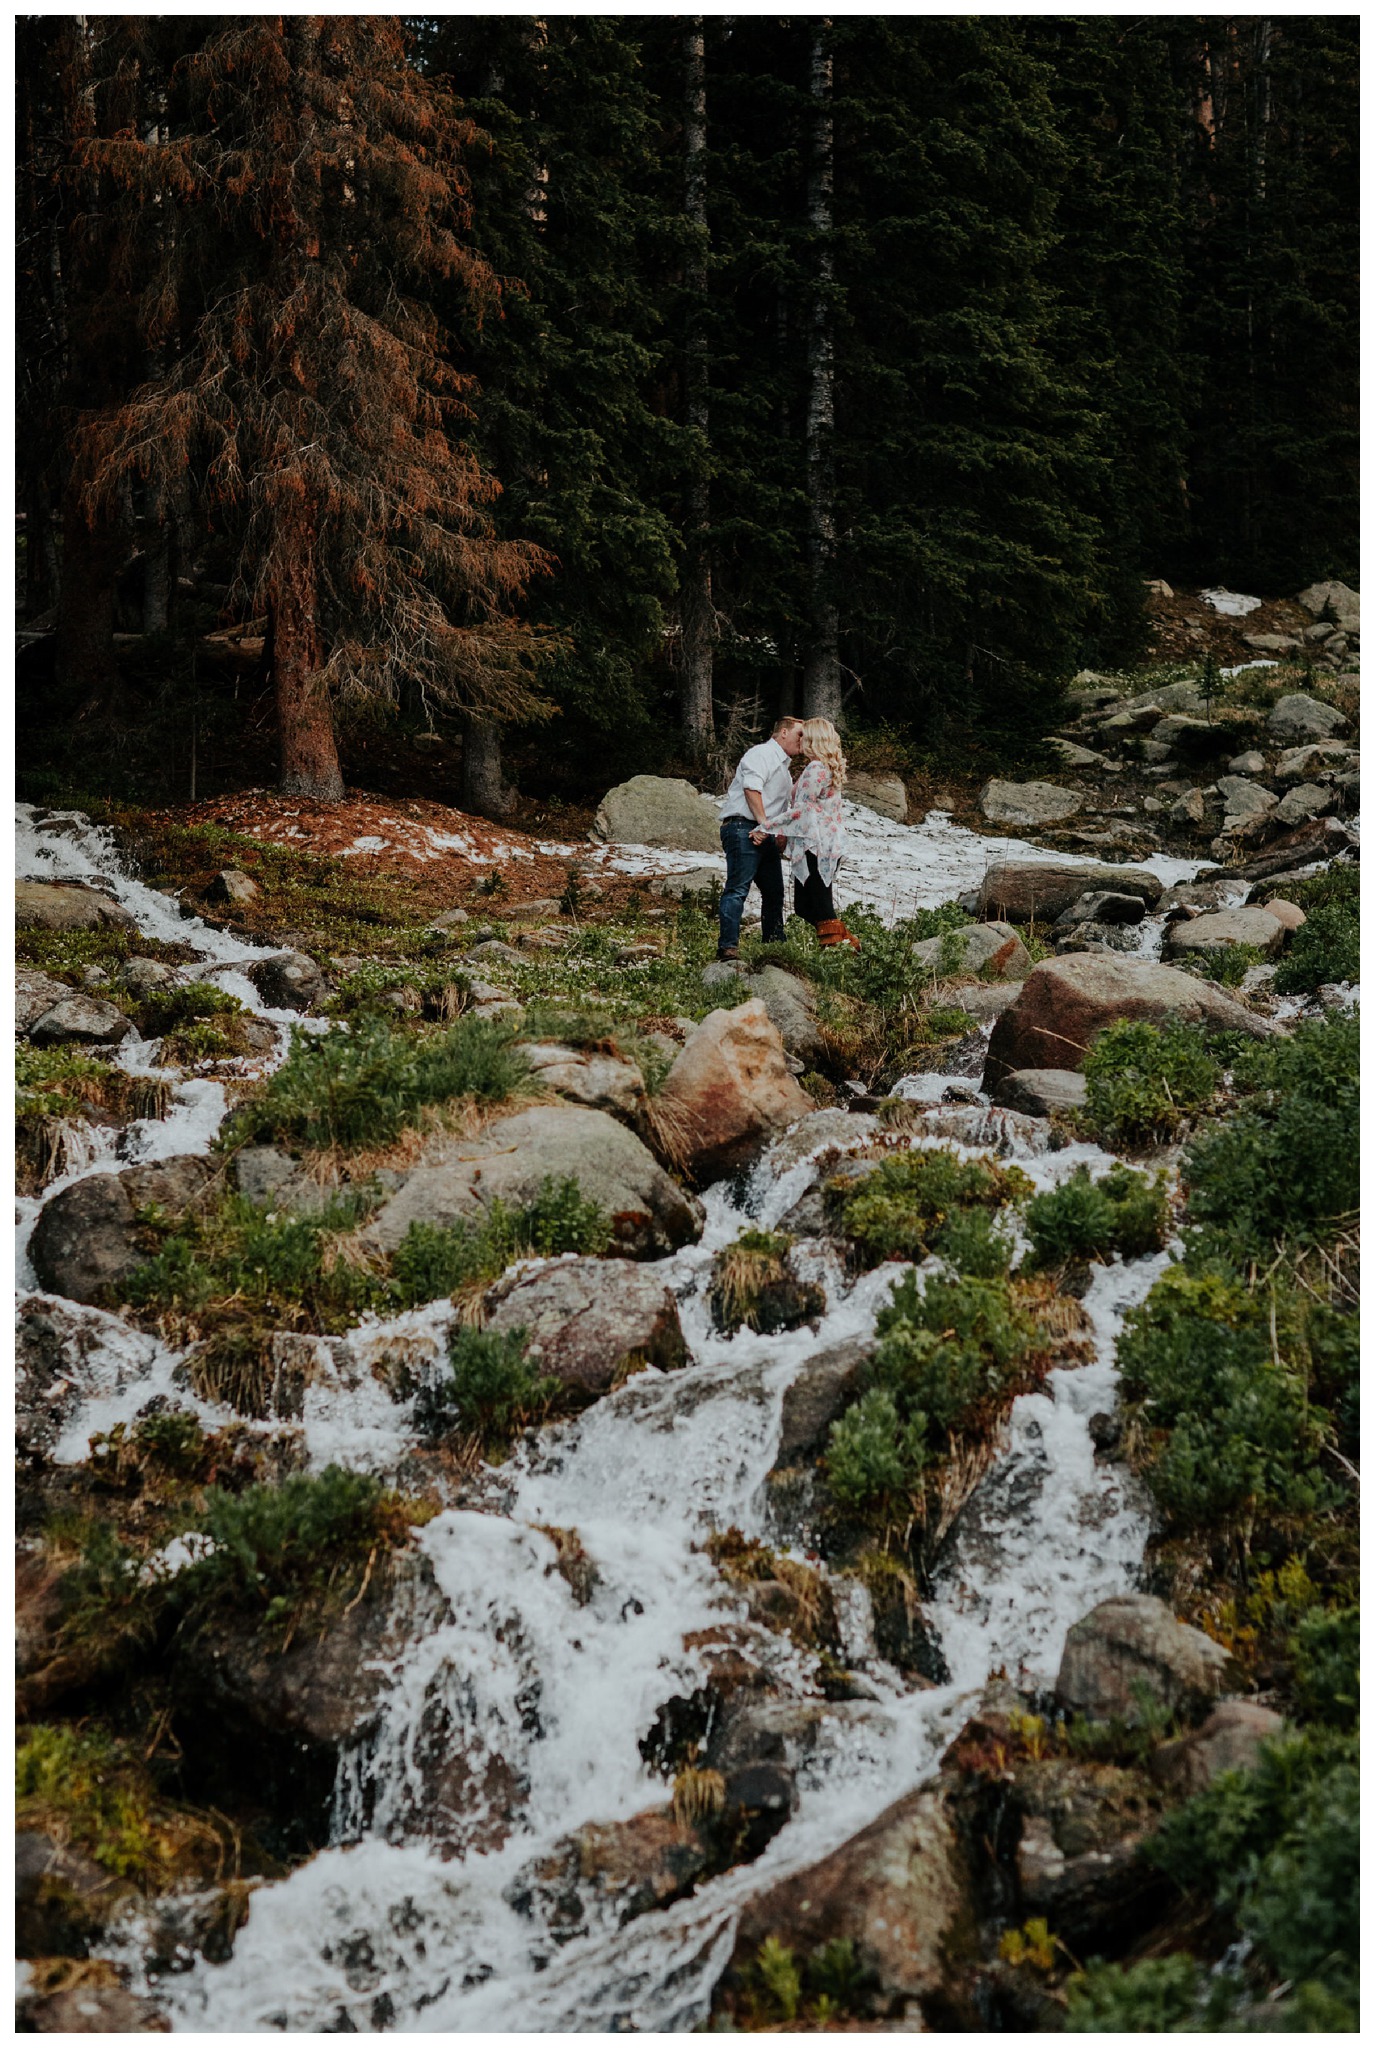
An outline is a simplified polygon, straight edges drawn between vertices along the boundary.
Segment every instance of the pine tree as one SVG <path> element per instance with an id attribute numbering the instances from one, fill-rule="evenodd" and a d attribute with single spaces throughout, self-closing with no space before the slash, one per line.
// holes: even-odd
<path id="1" fill-rule="evenodd" d="M 426 69 L 449 77 L 488 142 L 470 158 L 474 244 L 506 284 L 497 313 L 463 325 L 467 358 L 481 386 L 474 427 L 479 447 L 505 487 L 495 514 L 501 531 L 530 535 L 554 558 L 554 571 L 530 591 L 530 616 L 551 638 L 545 686 L 561 710 L 559 768 L 642 760 L 662 745 L 654 736 L 669 612 L 677 583 L 671 482 L 685 460 L 683 431 L 674 418 L 666 299 L 674 233 L 657 188 L 673 178 L 672 207 L 681 206 L 680 159 L 664 160 L 635 30 L 612 17 L 448 17 L 433 22 L 420 43 Z M 678 58 L 672 121 L 680 125 L 681 36 L 674 27 Z"/>
<path id="2" fill-rule="evenodd" d="M 494 537 L 488 512 L 498 487 L 462 441 L 471 387 L 445 357 L 443 336 L 427 297 L 442 278 L 477 302 L 495 297 L 495 279 L 464 239 L 464 157 L 475 131 L 408 61 L 400 24 L 378 17 L 234 18 L 181 60 L 169 81 L 169 142 L 150 145 L 138 132 L 87 146 L 85 162 L 147 200 L 171 193 L 178 217 L 141 303 L 144 343 L 167 351 L 164 372 L 88 424 L 80 447 L 87 504 L 109 504 L 132 476 L 170 496 L 188 468 L 202 483 L 208 516 L 236 520 L 242 532 L 241 580 L 251 608 L 265 614 L 278 715 L 282 788 L 327 798 L 342 795 L 330 701 L 332 692 L 394 697 L 404 677 L 430 698 L 506 719 L 537 708 L 530 672 L 536 645 L 511 612 L 543 558 L 527 542 Z"/>

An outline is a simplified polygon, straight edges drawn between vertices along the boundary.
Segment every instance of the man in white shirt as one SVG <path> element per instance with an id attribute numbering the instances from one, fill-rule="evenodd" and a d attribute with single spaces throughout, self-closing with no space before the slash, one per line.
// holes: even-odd
<path id="1" fill-rule="evenodd" d="M 792 795 L 791 762 L 801 748 L 802 721 L 787 717 L 776 724 L 771 739 L 744 752 L 720 809 L 721 839 L 728 869 L 720 905 L 718 959 L 733 960 L 739 958 L 739 931 L 750 885 L 757 884 L 761 898 L 764 941 L 784 939 L 784 888 L 781 856 Z"/>

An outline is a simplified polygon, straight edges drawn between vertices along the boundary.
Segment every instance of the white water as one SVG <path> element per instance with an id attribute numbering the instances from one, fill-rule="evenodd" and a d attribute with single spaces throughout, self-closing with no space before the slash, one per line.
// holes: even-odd
<path id="1" fill-rule="evenodd" d="M 822 1706 L 810 1657 L 752 1624 L 698 1547 L 714 1528 L 763 1536 L 784 1391 L 811 1354 L 843 1338 L 868 1334 L 899 1270 L 890 1266 L 849 1285 L 823 1246 L 802 1248 L 830 1299 L 820 1330 L 723 1339 L 712 1329 L 704 1295 L 712 1253 L 749 1221 L 774 1223 L 807 1187 L 816 1145 L 862 1141 L 871 1125 L 831 1114 L 787 1136 L 757 1166 L 737 1204 L 723 1185 L 708 1191 L 704 1239 L 659 1267 L 677 1291 L 692 1362 L 676 1375 L 646 1372 L 572 1422 L 545 1431 L 499 1475 L 500 1510 L 444 1512 L 418 1538 L 448 1607 L 395 1664 L 376 1730 L 342 1761 L 335 1796 L 336 1846 L 258 1894 L 230 1959 L 146 1984 L 180 2030 L 681 2031 L 703 2021 L 745 1897 L 833 1848 L 930 1773 L 988 1674 L 1001 1667 L 1030 1686 L 1052 1681 L 1068 1625 L 1103 1597 L 1134 1582 L 1147 1525 L 1121 1469 L 1096 1462 L 1087 1421 L 1114 1399 L 1113 1351 L 1123 1309 L 1145 1295 L 1161 1258 L 1102 1268 L 1087 1298 L 1097 1357 L 1014 1404 L 1005 1449 L 972 1499 L 929 1606 L 953 1679 L 935 1690 L 910 1690 L 866 1640 L 863 1599 L 847 1601 L 849 1659 L 872 1697 Z M 787 1698 L 817 1702 L 818 1739 L 797 1761 L 800 1809 L 759 1861 L 709 1882 L 690 1900 L 621 1928 L 591 1906 L 579 1937 L 560 1946 L 537 1913 L 519 1913 L 505 1896 L 520 1870 L 580 1822 L 620 1820 L 666 1798 L 638 1749 L 664 1702 L 701 1684 L 707 1667 L 685 1636 L 733 1621 Z M 410 1442 L 406 1410 L 388 1397 L 369 1365 L 404 1345 L 419 1363 L 442 1357 L 449 1305 L 439 1303 L 323 1347 L 301 1425 L 312 1460 L 392 1470 Z M 1047 856 L 1018 842 L 978 838 L 937 819 L 913 831 L 855 810 L 855 884 L 894 916 L 974 886 L 990 858 Z M 136 1414 L 153 1393 L 176 1393 L 174 1355 L 114 1317 L 64 1304 L 80 1399 L 56 1455 L 80 1460 L 91 1431 Z M 103 880 L 151 934 L 192 944 L 208 972 L 228 977 L 252 950 L 176 913 L 164 898 L 123 874 L 107 837 L 79 819 L 32 821 L 20 822 L 20 873 Z M 911 1143 L 993 1144 L 1044 1186 L 1105 1155 L 1086 1145 L 1049 1152 L 1044 1129 L 980 1103 L 964 1110 L 933 1106 Z M 142 1126 L 68 1176 L 211 1144 L 225 1108 L 219 1084 L 187 1082 L 169 1118 Z M 549 1527 L 575 1528 L 600 1580 L 582 1607 L 557 1571 Z M 438 1812 L 423 1769 L 437 1733 L 451 1770 L 448 1811 Z M 143 1982 L 141 1928 L 132 1920 L 113 1950 Z M 1193 873 L 1190 862 L 1147 862 L 1168 881 Z M 915 1076 L 906 1093 L 929 1101 L 937 1077 Z M 492 1821 L 513 1813 L 514 1833 L 495 1847 Z M 503 1774 L 494 1802 L 481 1794 L 487 1769 Z M 22 1205 L 24 1241 L 39 1204 Z M 659 868 L 701 863 L 654 854 Z M 229 1418 L 201 1404 L 207 1424 Z"/>

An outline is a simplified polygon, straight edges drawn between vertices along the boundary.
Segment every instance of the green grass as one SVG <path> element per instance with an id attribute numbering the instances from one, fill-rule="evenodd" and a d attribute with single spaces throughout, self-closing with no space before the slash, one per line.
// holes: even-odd
<path id="1" fill-rule="evenodd" d="M 747 1230 L 714 1257 L 710 1296 L 713 1319 L 720 1330 L 731 1335 L 743 1327 L 768 1334 L 797 1326 L 825 1313 L 826 1297 L 823 1287 L 797 1279 L 789 1263 L 793 1240 L 787 1233 Z"/>
<path id="2" fill-rule="evenodd" d="M 387 1145 L 432 1106 L 463 1100 L 488 1105 L 504 1102 L 528 1086 L 528 1066 L 510 1025 L 494 1019 L 464 1018 L 444 1031 L 420 1037 L 396 1028 L 374 1013 L 365 1011 L 346 1029 L 315 1035 L 296 1030 L 287 1060 L 233 1116 L 225 1134 L 230 1145 L 256 1140 L 321 1150 L 353 1151 Z"/>
<path id="3" fill-rule="evenodd" d="M 331 1465 L 318 1474 L 291 1473 L 276 1486 L 256 1485 L 237 1493 L 210 1488 L 195 1524 L 211 1545 L 206 1555 L 183 1570 L 173 1582 L 177 1603 L 200 1615 L 223 1607 L 260 1614 L 267 1628 L 287 1628 L 306 1606 L 319 1610 L 340 1604 L 357 1589 L 371 1557 L 408 1542 L 413 1520 L 408 1504 L 376 1478 Z"/>
<path id="4" fill-rule="evenodd" d="M 136 1745 L 120 1741 L 99 1727 L 40 1723 L 21 1732 L 16 1751 L 16 1819 L 19 1827 L 37 1829 L 85 1854 L 113 1878 L 129 1880 L 152 1892 L 194 1876 L 213 1876 L 226 1855 L 225 1833 L 205 1818 L 162 1799 Z"/>
<path id="5" fill-rule="evenodd" d="M 1307 921 L 1294 934 L 1276 975 L 1275 988 L 1279 995 L 1309 993 L 1326 984 L 1358 982 L 1360 975 L 1360 933 L 1358 912 L 1335 900 L 1315 907 L 1307 913 Z"/>
<path id="6" fill-rule="evenodd" d="M 582 1197 L 577 1181 L 547 1178 L 531 1204 L 511 1208 L 496 1200 L 474 1219 L 459 1218 L 447 1226 L 413 1222 L 392 1259 L 392 1296 L 398 1306 L 411 1306 L 459 1293 L 475 1284 L 494 1279 L 517 1258 L 528 1256 L 550 1257 L 568 1253 L 600 1257 L 609 1250 L 613 1235 L 610 1220 L 599 1205 Z"/>

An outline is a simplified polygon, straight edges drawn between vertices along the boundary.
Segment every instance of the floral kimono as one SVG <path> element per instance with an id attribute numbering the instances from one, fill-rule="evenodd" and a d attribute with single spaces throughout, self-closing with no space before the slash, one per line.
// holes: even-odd
<path id="1" fill-rule="evenodd" d="M 823 761 L 810 762 L 794 785 L 792 805 L 788 815 L 787 855 L 796 881 L 805 883 L 808 876 L 808 853 L 813 854 L 821 880 L 828 889 L 833 882 L 839 862 L 844 831 L 841 794 Z"/>

